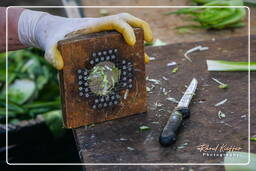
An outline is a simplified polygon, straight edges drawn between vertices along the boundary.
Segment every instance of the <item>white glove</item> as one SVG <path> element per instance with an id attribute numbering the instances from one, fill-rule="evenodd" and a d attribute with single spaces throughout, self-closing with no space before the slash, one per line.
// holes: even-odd
<path id="1" fill-rule="evenodd" d="M 40 48 L 45 50 L 45 56 L 46 60 L 59 70 L 62 69 L 64 64 L 60 53 L 57 49 L 57 41 L 64 39 L 68 35 L 93 33 L 108 30 L 116 30 L 122 34 L 126 42 L 130 45 L 134 45 L 136 40 L 134 32 L 131 26 L 143 28 L 144 32 L 144 37 L 146 41 L 152 41 L 153 38 L 151 30 L 149 26 L 146 22 L 131 15 L 127 13 L 123 13 L 115 15 L 98 18 L 68 18 L 51 15 L 47 13 L 29 10 L 23 10 L 19 19 L 18 25 L 18 29 L 19 39 L 21 43 L 27 46 L 31 46 Z"/>

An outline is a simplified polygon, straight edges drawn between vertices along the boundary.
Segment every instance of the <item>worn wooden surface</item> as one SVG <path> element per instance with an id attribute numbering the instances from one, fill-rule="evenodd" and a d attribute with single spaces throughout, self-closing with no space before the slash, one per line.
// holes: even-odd
<path id="1" fill-rule="evenodd" d="M 146 74 L 151 78 L 161 80 L 161 84 L 156 86 L 152 93 L 148 93 L 148 109 L 147 113 L 132 116 L 95 125 L 95 127 L 82 127 L 74 130 L 74 135 L 76 139 L 79 152 L 82 162 L 87 163 L 196 163 L 218 163 L 223 162 L 223 157 L 208 157 L 204 156 L 197 150 L 197 146 L 201 144 L 208 144 L 214 146 L 218 144 L 223 144 L 239 146 L 245 153 L 248 149 L 248 72 L 207 72 L 206 59 L 217 59 L 237 61 L 247 61 L 248 53 L 248 46 L 247 37 L 238 37 L 234 38 L 212 41 L 206 41 L 191 43 L 183 43 L 175 44 L 159 47 L 147 47 L 146 52 L 157 59 L 146 66 Z M 182 94 L 193 77 L 197 78 L 199 82 L 197 91 L 191 105 L 191 117 L 185 121 L 180 131 L 177 142 L 172 147 L 166 148 L 161 147 L 158 141 L 158 137 L 170 114 L 167 111 L 172 109 L 177 105 L 166 100 L 167 97 L 181 98 Z M 116 169 L 127 170 L 180 170 L 183 166 L 86 166 L 87 169 L 110 170 Z M 251 72 L 251 135 L 255 135 L 256 125 L 256 99 L 255 95 L 256 83 L 256 72 Z M 191 63 L 184 59 L 184 52 L 198 45 L 210 47 L 208 51 L 195 52 L 190 55 L 193 62 Z M 224 170 L 223 166 L 184 166 L 182 170 L 187 170 L 191 168 L 198 170 L 217 171 Z M 255 47 L 256 45 L 256 36 L 252 36 L 251 43 L 252 50 L 251 60 L 256 61 Z M 217 83 L 212 80 L 213 77 L 229 85 L 229 89 L 219 89 Z M 171 72 L 173 67 L 167 67 L 166 64 L 174 61 L 178 63 L 178 70 L 175 74 Z M 217 107 L 213 105 L 225 99 L 229 99 L 224 105 Z M 151 129 L 147 131 L 140 131 L 139 127 L 143 125 L 149 126 Z M 225 118 L 219 119 L 217 114 L 220 110 L 226 114 Z M 162 93 L 161 87 L 171 91 L 167 96 Z M 251 144 L 251 152 L 256 152 L 256 145 Z M 157 102 L 164 105 L 155 109 L 154 105 Z M 152 83 L 147 81 L 147 86 L 150 87 Z M 165 76 L 168 80 L 163 80 L 161 76 Z"/>
<path id="2" fill-rule="evenodd" d="M 141 113 L 146 111 L 146 96 L 145 75 L 144 52 L 144 39 L 142 30 L 137 28 L 135 32 L 137 40 L 135 46 L 128 46 L 121 35 L 116 32 L 104 32 L 79 36 L 61 41 L 58 43 L 58 47 L 63 57 L 64 64 L 66 64 L 60 74 L 60 80 L 62 99 L 62 106 L 65 126 L 68 128 L 77 128 L 77 127 L 114 119 L 135 114 Z M 89 102 L 89 100 L 84 97 L 79 96 L 77 72 L 78 69 L 89 68 L 91 67 L 89 60 L 92 53 L 109 49 L 117 49 L 118 51 L 119 57 L 130 60 L 133 64 L 134 71 L 133 74 L 133 88 L 129 90 L 129 93 L 126 99 L 123 99 L 126 89 L 120 90 L 121 102 L 113 107 L 101 109 L 93 109 Z"/>

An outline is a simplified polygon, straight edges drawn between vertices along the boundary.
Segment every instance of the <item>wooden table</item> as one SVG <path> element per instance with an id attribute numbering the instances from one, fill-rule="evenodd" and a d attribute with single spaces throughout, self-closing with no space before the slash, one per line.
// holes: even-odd
<path id="1" fill-rule="evenodd" d="M 216 59 L 238 61 L 248 61 L 248 37 L 237 37 L 228 39 L 204 41 L 191 43 L 171 44 L 166 46 L 156 47 L 147 47 L 146 52 L 151 56 L 156 57 L 156 60 L 150 62 L 146 67 L 146 71 L 149 78 L 160 80 L 162 84 L 156 85 L 151 94 L 148 91 L 148 112 L 116 120 L 104 122 L 93 127 L 83 127 L 73 130 L 80 156 L 82 162 L 87 163 L 218 163 L 223 162 L 223 158 L 217 157 L 208 157 L 204 156 L 197 150 L 197 146 L 201 144 L 208 144 L 214 146 L 221 144 L 235 145 L 241 147 L 243 152 L 248 150 L 248 72 L 207 72 L 206 59 Z M 179 100 L 189 83 L 194 76 L 199 82 L 197 91 L 191 105 L 191 117 L 185 121 L 180 131 L 177 142 L 172 147 L 166 148 L 161 147 L 158 141 L 158 137 L 170 114 L 169 112 L 177 105 L 166 100 L 167 97 L 172 97 Z M 176 168 L 181 168 L 181 166 L 98 166 L 85 166 L 88 170 L 95 168 L 105 170 L 121 169 L 130 170 L 138 169 L 143 170 L 154 170 Z M 184 53 L 188 50 L 199 45 L 206 46 L 210 49 L 206 51 L 198 51 L 190 54 L 192 63 L 184 58 Z M 251 135 L 256 135 L 256 105 L 251 105 Z M 256 104 L 255 91 L 253 97 L 253 92 L 256 88 L 256 72 L 251 72 L 251 103 Z M 222 166 L 215 167 L 205 166 L 186 166 L 185 170 L 191 168 L 198 170 L 204 169 L 211 170 L 223 170 Z M 251 60 L 256 62 L 256 56 L 254 46 L 256 46 L 256 36 L 251 36 L 251 45 L 252 49 Z M 229 89 L 222 89 L 218 88 L 218 84 L 211 79 L 215 78 L 229 85 Z M 178 70 L 175 74 L 171 72 L 174 67 L 167 67 L 166 64 L 174 61 L 177 63 Z M 217 107 L 213 105 L 227 98 L 227 103 Z M 149 126 L 150 130 L 144 131 L 140 131 L 139 127 L 143 125 Z M 221 119 L 217 116 L 219 111 L 225 113 L 226 117 Z M 256 152 L 256 147 L 255 145 L 250 147 L 252 152 Z M 166 95 L 163 92 L 163 88 L 171 92 Z M 152 83 L 147 80 L 147 86 L 151 87 Z M 163 105 L 155 107 L 156 102 Z M 167 81 L 161 77 L 167 77 Z"/>

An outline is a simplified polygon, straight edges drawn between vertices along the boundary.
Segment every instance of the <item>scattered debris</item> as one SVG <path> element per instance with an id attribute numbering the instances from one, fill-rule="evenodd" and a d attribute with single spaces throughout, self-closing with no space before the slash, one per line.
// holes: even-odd
<path id="1" fill-rule="evenodd" d="M 158 102 L 155 102 L 154 105 L 156 108 L 159 107 L 163 106 L 163 104 Z"/>
<path id="2" fill-rule="evenodd" d="M 129 89 L 126 89 L 124 96 L 125 101 L 127 98 L 129 93 Z"/>
<path id="3" fill-rule="evenodd" d="M 155 121 L 150 123 L 154 124 L 159 124 L 159 122 Z"/>
<path id="4" fill-rule="evenodd" d="M 163 46 L 167 44 L 167 43 L 164 42 L 159 39 L 155 39 L 157 40 L 154 42 L 152 46 Z"/>
<path id="5" fill-rule="evenodd" d="M 155 84 L 160 84 L 162 82 L 160 80 L 152 79 L 151 79 L 147 77 L 146 76 L 146 80 L 151 82 Z"/>
<path id="6" fill-rule="evenodd" d="M 224 113 L 221 111 L 219 111 L 218 114 L 219 119 L 225 118 L 226 117 L 225 113 Z"/>
<path id="7" fill-rule="evenodd" d="M 164 76 L 161 78 L 166 81 L 169 80 Z"/>
<path id="8" fill-rule="evenodd" d="M 172 73 L 176 73 L 178 71 L 178 67 L 176 67 L 172 69 Z"/>
<path id="9" fill-rule="evenodd" d="M 95 127 L 95 124 L 90 124 L 88 127 L 93 128 L 91 127 Z"/>
<path id="10" fill-rule="evenodd" d="M 227 102 L 227 99 L 225 99 L 221 101 L 214 105 L 216 107 L 222 105 Z"/>
<path id="11" fill-rule="evenodd" d="M 167 67 L 177 65 L 177 63 L 175 62 L 169 62 L 171 63 L 167 63 Z"/>
<path id="12" fill-rule="evenodd" d="M 220 85 L 218 87 L 222 89 L 224 89 L 228 88 L 228 84 L 223 83 L 218 80 L 214 78 L 211 79 L 213 80 Z"/>
<path id="13" fill-rule="evenodd" d="M 140 128 L 138 128 L 142 131 L 145 131 L 150 129 L 150 127 L 146 126 L 140 126 Z"/>
<path id="14" fill-rule="evenodd" d="M 155 60 L 157 59 L 154 57 L 149 57 L 149 59 L 150 61 Z"/>
<path id="15" fill-rule="evenodd" d="M 120 141 L 127 141 L 129 139 L 124 138 L 120 138 Z"/>
<path id="16" fill-rule="evenodd" d="M 127 147 L 128 150 L 132 151 L 136 150 L 135 149 L 131 147 Z"/>
<path id="17" fill-rule="evenodd" d="M 241 118 L 246 118 L 248 116 L 246 115 L 242 115 Z"/>
<path id="18" fill-rule="evenodd" d="M 177 147 L 177 149 L 181 149 L 185 148 L 188 144 L 187 142 L 183 144 L 181 144 L 181 145 Z"/>
<path id="19" fill-rule="evenodd" d="M 191 58 L 188 57 L 188 54 L 199 50 L 200 51 L 208 50 L 209 48 L 208 47 L 204 47 L 200 45 L 195 47 L 191 49 L 189 49 L 189 50 L 185 52 L 184 56 L 188 61 L 192 62 Z"/>
<path id="20" fill-rule="evenodd" d="M 146 91 L 148 92 L 152 90 L 148 87 L 146 87 Z"/>
<path id="21" fill-rule="evenodd" d="M 169 97 L 165 99 L 169 101 L 171 102 L 178 103 L 179 103 L 176 99 L 172 97 Z"/>

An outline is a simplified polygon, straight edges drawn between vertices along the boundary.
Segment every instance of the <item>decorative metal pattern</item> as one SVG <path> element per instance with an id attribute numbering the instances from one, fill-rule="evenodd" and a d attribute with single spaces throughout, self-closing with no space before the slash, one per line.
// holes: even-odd
<path id="1" fill-rule="evenodd" d="M 85 68 L 77 70 L 77 78 L 79 87 L 78 90 L 79 96 L 83 97 L 88 100 L 91 105 L 92 109 L 101 109 L 105 108 L 112 107 L 120 103 L 121 98 L 120 93 L 121 90 L 128 89 L 132 89 L 133 87 L 133 70 L 134 72 L 133 64 L 131 61 L 123 58 L 118 55 L 118 50 L 116 49 L 108 49 L 110 50 L 105 50 L 97 52 L 93 52 L 87 64 L 85 64 Z M 100 63 L 104 63 L 102 62 L 110 62 L 114 64 L 116 68 L 118 68 L 120 72 L 119 80 L 116 82 L 114 86 L 109 93 L 105 95 L 101 95 L 97 94 L 91 90 L 88 79 L 90 74 L 95 66 Z"/>

